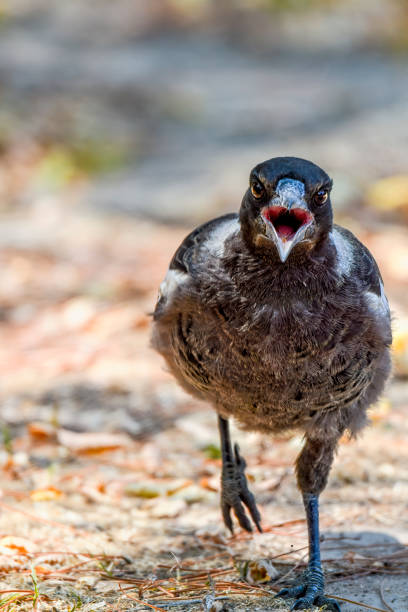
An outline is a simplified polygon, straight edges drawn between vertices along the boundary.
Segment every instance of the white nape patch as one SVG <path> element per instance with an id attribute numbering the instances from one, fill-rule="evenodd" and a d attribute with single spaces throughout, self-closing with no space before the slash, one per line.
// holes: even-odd
<path id="1" fill-rule="evenodd" d="M 379 296 L 373 292 L 367 291 L 364 295 L 367 304 L 371 311 L 376 313 L 380 315 L 385 315 L 389 316 L 390 312 L 389 304 L 385 293 L 383 284 L 380 280 L 380 289 L 381 295 Z"/>
<path id="2" fill-rule="evenodd" d="M 188 274 L 185 273 L 179 270 L 169 269 L 166 274 L 164 279 L 160 285 L 157 299 L 165 298 L 166 300 L 170 299 L 177 288 L 189 278 Z"/>
<path id="3" fill-rule="evenodd" d="M 350 272 L 353 261 L 353 253 L 352 248 L 350 244 L 341 234 L 335 227 L 331 233 L 331 239 L 336 249 L 337 255 L 337 271 L 339 275 L 346 277 Z"/>
<path id="4" fill-rule="evenodd" d="M 213 255 L 221 258 L 224 254 L 225 241 L 229 238 L 238 233 L 240 226 L 238 218 L 233 219 L 226 219 L 218 224 L 211 232 L 204 244 L 205 248 Z"/>

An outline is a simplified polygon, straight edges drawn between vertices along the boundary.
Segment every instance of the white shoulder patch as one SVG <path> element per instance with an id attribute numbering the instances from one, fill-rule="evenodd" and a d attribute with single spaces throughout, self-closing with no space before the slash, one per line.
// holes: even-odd
<path id="1" fill-rule="evenodd" d="M 383 283 L 380 280 L 380 287 L 381 295 L 379 296 L 373 292 L 367 291 L 364 295 L 367 304 L 371 311 L 376 313 L 376 314 L 389 316 L 390 310 L 388 300 L 385 294 Z"/>
<path id="2" fill-rule="evenodd" d="M 344 276 L 348 276 L 349 272 L 350 272 L 353 260 L 353 252 L 351 246 L 345 238 L 341 234 L 335 227 L 331 233 L 331 239 L 336 249 L 337 255 L 337 271 L 340 275 Z"/>
<path id="3" fill-rule="evenodd" d="M 207 239 L 204 244 L 205 248 L 212 254 L 218 257 L 222 257 L 224 253 L 224 244 L 227 239 L 238 233 L 240 226 L 238 218 L 226 219 L 214 228 Z"/>
<path id="4" fill-rule="evenodd" d="M 166 274 L 166 275 L 159 288 L 158 299 L 164 298 L 167 300 L 171 298 L 177 288 L 182 284 L 190 277 L 185 273 L 179 270 L 169 269 Z"/>

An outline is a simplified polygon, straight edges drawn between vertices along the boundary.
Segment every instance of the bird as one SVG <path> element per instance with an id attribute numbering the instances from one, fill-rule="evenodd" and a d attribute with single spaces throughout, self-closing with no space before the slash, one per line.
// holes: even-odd
<path id="1" fill-rule="evenodd" d="M 176 251 L 160 288 L 152 323 L 152 345 L 164 358 L 168 368 L 180 385 L 189 393 L 210 403 L 217 412 L 222 461 L 221 480 L 221 510 L 225 526 L 233 533 L 232 510 L 242 529 L 262 531 L 260 514 L 245 475 L 246 462 L 230 435 L 229 418 L 234 418 L 243 429 L 272 435 L 285 431 L 302 433 L 304 442 L 295 466 L 298 487 L 302 495 L 308 531 L 309 557 L 306 569 L 293 585 L 281 590 L 276 596 L 294 599 L 292 610 L 326 605 L 326 609 L 340 611 L 339 603 L 324 595 L 324 577 L 320 555 L 319 498 L 326 485 L 338 442 L 344 434 L 355 436 L 367 423 L 367 409 L 380 397 L 391 371 L 390 348 L 392 339 L 389 307 L 379 269 L 370 251 L 348 230 L 334 223 L 331 196 L 333 181 L 325 171 L 310 161 L 295 157 L 276 157 L 257 164 L 250 173 L 248 188 L 243 197 L 239 212 L 224 215 L 201 225 L 187 236 Z"/>

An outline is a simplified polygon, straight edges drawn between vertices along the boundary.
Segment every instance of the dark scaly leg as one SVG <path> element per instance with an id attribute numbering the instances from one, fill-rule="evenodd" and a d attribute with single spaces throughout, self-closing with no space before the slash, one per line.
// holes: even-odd
<path id="1" fill-rule="evenodd" d="M 254 496 L 249 489 L 245 474 L 246 462 L 239 452 L 239 446 L 235 444 L 233 453 L 230 435 L 228 421 L 219 415 L 218 422 L 221 443 L 222 463 L 221 488 L 221 506 L 224 522 L 228 529 L 233 533 L 233 525 L 230 512 L 233 509 L 241 527 L 250 532 L 252 531 L 252 526 L 245 512 L 244 505 L 248 508 L 250 515 L 258 530 L 262 531 L 260 524 L 261 517 L 257 508 Z"/>
<path id="2" fill-rule="evenodd" d="M 338 438 L 323 440 L 307 438 L 305 445 L 297 461 L 297 471 L 298 485 L 302 492 L 306 514 L 309 540 L 309 560 L 308 565 L 299 582 L 292 587 L 281 590 L 276 596 L 280 597 L 297 599 L 290 610 L 309 609 L 314 605 L 321 606 L 326 605 L 325 609 L 340 612 L 339 604 L 334 600 L 324 596 L 324 577 L 321 562 L 320 552 L 319 507 L 318 502 L 320 493 L 326 485 Z"/>

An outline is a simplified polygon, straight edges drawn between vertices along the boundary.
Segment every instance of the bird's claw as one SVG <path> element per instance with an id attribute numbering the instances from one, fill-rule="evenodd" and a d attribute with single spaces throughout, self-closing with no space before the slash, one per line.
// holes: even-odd
<path id="1" fill-rule="evenodd" d="M 334 612 L 341 612 L 340 607 L 336 601 L 327 597 L 323 596 L 319 596 L 313 600 L 308 597 L 303 597 L 298 599 L 291 607 L 291 611 L 296 610 L 309 610 L 313 606 L 317 606 L 321 609 L 329 611 L 330 610 Z"/>
<path id="2" fill-rule="evenodd" d="M 294 587 L 281 589 L 276 595 L 275 597 L 280 598 L 286 599 L 289 598 L 296 598 L 305 593 L 305 587 L 304 585 L 300 585 Z"/>
<path id="3" fill-rule="evenodd" d="M 335 612 L 341 612 L 341 610 L 340 606 L 337 601 L 331 598 L 329 598 L 323 595 L 320 595 L 315 601 L 316 605 L 320 607 L 323 607 L 324 610 L 331 610 Z"/>
<path id="4" fill-rule="evenodd" d="M 314 606 L 335 612 L 341 612 L 340 607 L 336 600 L 327 597 L 323 595 L 311 596 L 304 596 L 300 597 L 298 596 L 305 592 L 305 587 L 296 587 L 293 589 L 282 589 L 275 597 L 284 598 L 296 598 L 296 600 L 291 607 L 290 610 L 307 610 Z"/>
<path id="5" fill-rule="evenodd" d="M 246 463 L 244 458 L 240 454 L 238 445 L 235 443 L 234 450 L 235 457 L 234 461 L 226 462 L 223 465 L 221 481 L 221 506 L 224 522 L 228 529 L 233 533 L 233 525 L 231 517 L 231 509 L 233 509 L 236 516 L 241 527 L 247 531 L 252 533 L 252 526 L 245 512 L 244 506 L 246 506 L 253 521 L 259 532 L 263 532 L 260 523 L 261 519 L 260 514 L 256 505 L 255 498 L 248 487 L 247 480 L 245 474 Z"/>
<path id="6" fill-rule="evenodd" d="M 290 609 L 293 610 L 307 610 L 314 606 L 324 607 L 325 610 L 331 610 L 335 612 L 341 612 L 339 604 L 333 599 L 327 597 L 323 595 L 324 585 L 323 575 L 321 570 L 316 570 L 310 569 L 305 572 L 301 584 L 288 588 L 283 589 L 277 593 L 276 597 L 285 599 L 294 597 L 295 601 Z"/>

